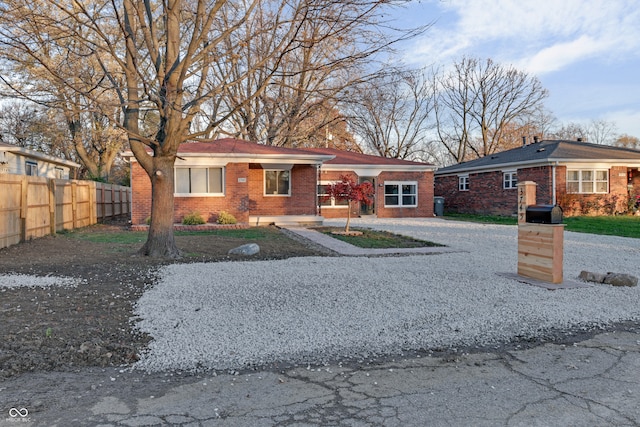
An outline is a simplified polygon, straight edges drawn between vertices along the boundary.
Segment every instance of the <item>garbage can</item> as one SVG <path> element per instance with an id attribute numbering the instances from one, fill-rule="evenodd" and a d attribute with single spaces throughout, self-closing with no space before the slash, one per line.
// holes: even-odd
<path id="1" fill-rule="evenodd" d="M 434 197 L 434 215 L 437 216 L 443 216 L 444 214 L 444 197 L 439 196 L 435 196 L 437 197 Z"/>

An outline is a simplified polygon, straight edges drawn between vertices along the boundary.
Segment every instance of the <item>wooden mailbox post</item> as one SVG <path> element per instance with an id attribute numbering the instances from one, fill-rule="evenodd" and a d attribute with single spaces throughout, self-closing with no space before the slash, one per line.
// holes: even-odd
<path id="1" fill-rule="evenodd" d="M 563 281 L 563 240 L 564 224 L 535 224 L 526 222 L 526 207 L 535 203 L 536 197 L 536 184 L 529 181 L 518 184 L 518 267 L 517 271 L 519 275 L 560 285 Z"/>

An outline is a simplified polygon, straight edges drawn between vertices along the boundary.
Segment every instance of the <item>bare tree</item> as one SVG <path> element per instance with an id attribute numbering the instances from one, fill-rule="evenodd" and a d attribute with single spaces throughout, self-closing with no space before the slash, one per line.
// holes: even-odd
<path id="1" fill-rule="evenodd" d="M 467 159 L 469 155 L 473 157 L 482 157 L 504 149 L 506 134 L 518 121 L 525 122 L 525 118 L 533 114 L 548 94 L 537 78 L 512 67 L 498 64 L 489 59 L 483 61 L 475 58 L 462 58 L 451 70 L 439 76 L 436 106 L 437 130 L 440 141 L 458 162 Z"/>
<path id="2" fill-rule="evenodd" d="M 615 146 L 633 149 L 640 150 L 640 138 L 626 134 L 621 134 L 616 140 L 613 145 Z"/>
<path id="3" fill-rule="evenodd" d="M 131 150 L 151 180 L 152 190 L 151 222 L 147 241 L 141 250 L 144 255 L 171 257 L 180 256 L 173 234 L 174 182 L 173 168 L 179 145 L 187 140 L 211 134 L 235 113 L 267 91 L 272 79 L 266 78 L 248 89 L 235 104 L 220 108 L 219 99 L 243 82 L 258 69 L 263 69 L 267 77 L 276 75 L 281 59 L 301 50 L 308 42 L 304 29 L 310 17 L 322 18 L 322 13 L 329 5 L 337 11 L 326 18 L 326 24 L 318 34 L 309 36 L 311 41 L 330 37 L 347 37 L 360 21 L 375 23 L 371 18 L 382 6 L 403 3 L 391 0 L 357 0 L 335 1 L 305 0 L 235 0 L 77 0 L 67 3 L 56 0 L 8 0 L 0 3 L 0 42 L 4 48 L 21 52 L 38 72 L 88 101 L 82 106 L 100 113 L 126 132 Z M 239 61 L 245 43 L 257 39 L 264 34 L 273 34 L 266 57 L 232 73 L 232 67 L 215 66 Z M 249 33 L 245 27 L 265 2 L 270 15 Z M 283 73 L 288 77 L 301 76 L 304 68 L 293 73 Z M 118 106 L 120 113 L 116 118 L 110 113 Z"/>
<path id="4" fill-rule="evenodd" d="M 388 72 L 361 85 L 355 95 L 351 110 L 350 124 L 366 148 L 384 157 L 407 159 L 416 159 L 423 152 L 428 141 L 427 134 L 430 127 L 429 121 L 433 106 L 431 80 L 425 70 L 402 70 L 396 69 Z"/>

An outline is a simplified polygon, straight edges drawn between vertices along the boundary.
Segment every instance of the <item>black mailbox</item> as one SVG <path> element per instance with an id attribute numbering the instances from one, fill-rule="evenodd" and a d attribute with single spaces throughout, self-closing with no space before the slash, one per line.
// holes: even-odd
<path id="1" fill-rule="evenodd" d="M 526 207 L 526 222 L 529 223 L 554 224 L 558 224 L 562 223 L 563 217 L 563 212 L 561 207 L 556 205 L 531 205 Z"/>

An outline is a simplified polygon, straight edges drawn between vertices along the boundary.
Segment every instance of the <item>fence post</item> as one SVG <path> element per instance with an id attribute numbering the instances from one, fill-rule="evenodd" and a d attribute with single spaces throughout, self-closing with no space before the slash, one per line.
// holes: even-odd
<path id="1" fill-rule="evenodd" d="M 28 204 L 28 199 L 27 195 L 28 189 L 28 182 L 26 176 L 22 176 L 21 181 L 21 199 L 20 206 L 21 204 L 20 217 L 20 222 L 21 234 L 20 238 L 23 242 L 27 240 L 27 226 Z"/>
<path id="2" fill-rule="evenodd" d="M 56 224 L 57 219 L 56 218 L 56 184 L 55 179 L 48 179 L 49 199 L 50 226 L 50 234 L 55 235 L 57 231 Z"/>
<path id="3" fill-rule="evenodd" d="M 77 183 L 73 180 L 71 184 L 72 190 L 71 188 L 72 198 L 72 225 L 73 229 L 77 229 Z"/>

